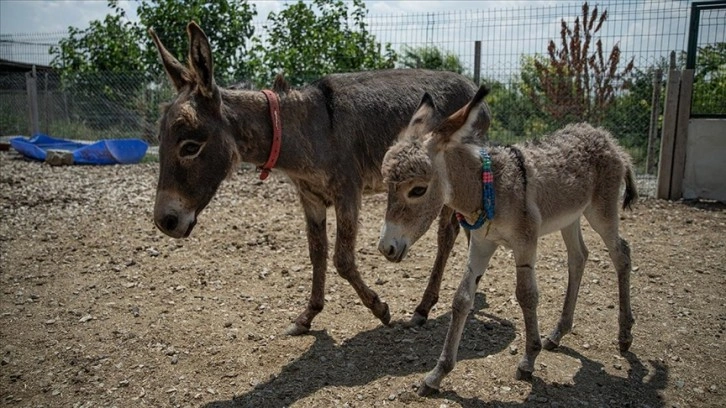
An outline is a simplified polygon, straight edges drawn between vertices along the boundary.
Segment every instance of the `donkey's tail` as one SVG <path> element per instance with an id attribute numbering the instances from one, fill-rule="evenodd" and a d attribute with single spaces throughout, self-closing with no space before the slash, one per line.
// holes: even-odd
<path id="1" fill-rule="evenodd" d="M 632 204 L 634 204 L 638 198 L 638 193 L 636 188 L 635 179 L 633 168 L 631 164 L 628 164 L 626 169 L 625 180 L 625 192 L 623 202 L 623 209 L 632 209 Z"/>

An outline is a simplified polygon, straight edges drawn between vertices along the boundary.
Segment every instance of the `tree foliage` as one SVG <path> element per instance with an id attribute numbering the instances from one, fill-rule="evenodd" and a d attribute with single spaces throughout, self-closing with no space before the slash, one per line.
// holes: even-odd
<path id="1" fill-rule="evenodd" d="M 563 19 L 561 20 L 560 41 L 559 48 L 552 39 L 548 45 L 546 57 L 539 56 L 532 60 L 533 71 L 523 74 L 526 91 L 535 104 L 557 121 L 587 120 L 598 123 L 603 119 L 603 114 L 614 100 L 618 92 L 626 88 L 627 84 L 624 79 L 634 68 L 633 58 L 620 70 L 621 54 L 619 45 L 615 44 L 606 58 L 602 41 L 595 38 L 607 19 L 607 10 L 599 14 L 596 6 L 591 12 L 587 2 L 582 5 L 582 15 L 576 18 L 572 27 Z"/>
<path id="2" fill-rule="evenodd" d="M 169 51 L 181 61 L 187 60 L 188 41 L 185 27 L 192 19 L 203 27 L 212 47 L 214 54 L 215 74 L 222 83 L 230 82 L 236 77 L 247 74 L 245 60 L 248 54 L 247 43 L 254 34 L 253 18 L 257 15 L 256 8 L 245 0 L 142 0 L 137 10 L 141 27 L 153 27 Z M 146 69 L 152 72 L 161 72 L 157 51 L 145 30 L 140 40 L 145 44 L 144 63 Z"/>
<path id="3" fill-rule="evenodd" d="M 365 19 L 367 11 L 362 0 L 347 2 L 340 0 L 315 0 L 311 2 L 300 1 L 286 5 L 284 9 L 278 13 L 271 12 L 268 18 L 268 23 L 263 27 L 267 32 L 266 41 L 257 38 L 250 64 L 254 76 L 253 81 L 261 86 L 268 85 L 275 74 L 283 73 L 288 81 L 294 85 L 299 85 L 328 73 L 388 68 L 392 68 L 396 59 L 396 54 L 388 44 L 384 47 L 368 31 Z M 353 6 L 349 13 L 349 5 Z"/>
<path id="4" fill-rule="evenodd" d="M 82 30 L 75 27 L 69 27 L 68 37 L 60 41 L 58 47 L 52 47 L 50 52 L 55 55 L 51 64 L 63 74 L 67 75 L 94 72 L 105 72 L 138 71 L 144 68 L 141 58 L 141 51 L 138 40 L 140 33 L 138 26 L 127 19 L 125 12 L 118 4 L 118 0 L 109 0 L 108 5 L 112 12 L 105 17 L 103 21 L 93 19 L 87 29 Z"/>
<path id="5" fill-rule="evenodd" d="M 463 74 L 465 70 L 460 58 L 455 54 L 444 51 L 434 46 L 428 46 L 412 47 L 404 46 L 399 65 L 406 68 L 423 68 L 427 69 L 451 71 L 456 73 Z"/>
<path id="6" fill-rule="evenodd" d="M 726 114 L 726 42 L 719 42 L 700 47 L 698 50 L 696 64 L 696 72 L 694 78 L 694 85 L 692 105 L 692 112 L 696 114 Z"/>

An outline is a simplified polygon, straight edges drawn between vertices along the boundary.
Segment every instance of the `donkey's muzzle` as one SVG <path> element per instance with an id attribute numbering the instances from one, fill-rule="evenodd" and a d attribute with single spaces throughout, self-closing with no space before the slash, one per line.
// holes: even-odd
<path id="1" fill-rule="evenodd" d="M 196 224 L 196 211 L 188 209 L 189 205 L 186 205 L 186 201 L 177 194 L 171 193 L 167 191 L 162 191 L 157 194 L 157 199 L 154 211 L 154 222 L 158 229 L 167 235 L 174 238 L 179 238 L 188 237 Z"/>
<path id="2" fill-rule="evenodd" d="M 382 227 L 378 246 L 378 250 L 391 262 L 401 262 L 407 254 L 409 247 L 409 241 L 398 224 L 386 222 Z"/>
<path id="3" fill-rule="evenodd" d="M 155 221 L 155 224 L 160 231 L 173 238 L 185 238 L 190 235 L 196 223 L 196 217 L 190 221 L 185 222 L 176 215 L 172 214 L 168 214 L 160 219 Z"/>
<path id="4" fill-rule="evenodd" d="M 163 231 L 172 231 L 176 229 L 178 225 L 179 221 L 179 217 L 174 214 L 168 214 L 162 218 L 159 228 Z"/>
<path id="5" fill-rule="evenodd" d="M 405 245 L 398 245 L 394 242 L 393 244 L 387 244 L 379 243 L 379 250 L 389 261 L 394 262 L 401 262 L 404 258 L 407 253 L 408 246 L 404 244 Z"/>

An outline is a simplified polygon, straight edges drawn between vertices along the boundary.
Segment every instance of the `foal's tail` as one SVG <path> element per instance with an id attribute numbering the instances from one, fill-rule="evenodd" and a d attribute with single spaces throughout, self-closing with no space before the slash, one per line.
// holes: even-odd
<path id="1" fill-rule="evenodd" d="M 638 198 L 638 193 L 636 187 L 634 173 L 632 165 L 628 163 L 626 168 L 625 181 L 625 192 L 623 202 L 623 209 L 632 209 L 632 206 Z"/>

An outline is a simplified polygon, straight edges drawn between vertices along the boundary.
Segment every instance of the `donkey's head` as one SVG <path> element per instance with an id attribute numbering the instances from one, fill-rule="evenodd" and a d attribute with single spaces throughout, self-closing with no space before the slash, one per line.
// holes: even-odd
<path id="1" fill-rule="evenodd" d="M 168 235 L 177 238 L 188 236 L 195 224 L 197 216 L 210 201 L 221 183 L 238 160 L 233 138 L 225 125 L 220 90 L 214 81 L 212 53 L 208 39 L 196 23 L 192 22 L 186 27 L 189 39 L 188 67 L 183 65 L 166 49 L 152 29 L 149 32 L 159 52 L 165 69 L 177 93 L 172 102 L 165 106 L 159 124 L 159 148 L 160 170 L 154 212 L 154 222 L 159 229 Z"/>
<path id="2" fill-rule="evenodd" d="M 401 134 L 398 141 L 387 151 L 382 163 L 382 175 L 387 186 L 388 196 L 387 208 L 378 248 L 389 261 L 399 262 L 405 257 L 409 249 L 428 229 L 452 194 L 445 156 L 446 152 L 471 139 L 473 135 L 487 126 L 488 111 L 484 99 L 488 92 L 487 87 L 482 87 L 470 102 L 452 115 L 440 122 L 436 118 L 436 109 L 430 96 L 425 94 L 407 128 Z"/>

